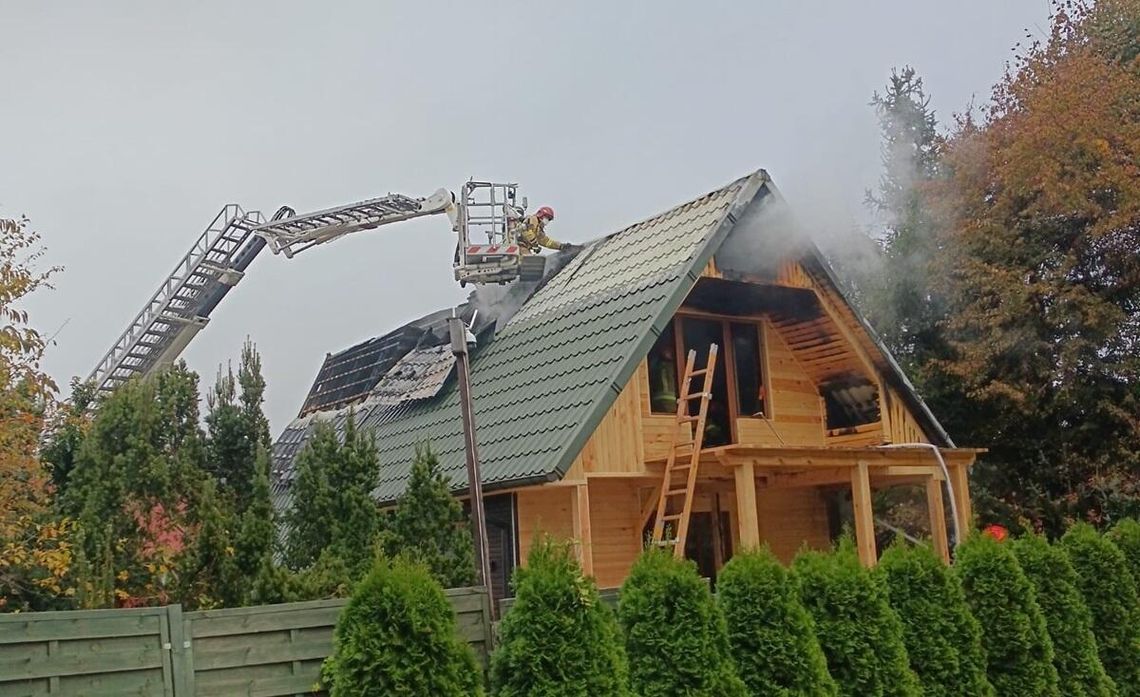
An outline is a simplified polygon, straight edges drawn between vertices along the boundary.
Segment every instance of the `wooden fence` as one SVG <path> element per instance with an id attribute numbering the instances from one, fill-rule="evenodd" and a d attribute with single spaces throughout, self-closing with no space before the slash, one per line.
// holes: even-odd
<path id="1" fill-rule="evenodd" d="M 53 612 L 0 615 L 0 697 L 55 695 L 115 696 L 124 695 L 187 697 L 194 695 L 255 695 L 266 697 L 311 693 L 318 682 L 320 663 L 331 653 L 333 629 L 345 600 L 321 601 L 183 613 L 179 605 L 137 609 Z M 445 591 L 456 612 L 459 631 L 485 662 L 492 640 L 488 596 L 481 588 L 465 588 Z"/>

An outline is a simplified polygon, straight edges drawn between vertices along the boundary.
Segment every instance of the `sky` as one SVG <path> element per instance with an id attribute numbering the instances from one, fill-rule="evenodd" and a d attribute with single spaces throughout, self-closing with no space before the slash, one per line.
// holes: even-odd
<path id="1" fill-rule="evenodd" d="M 879 140 L 870 98 L 897 66 L 913 65 L 923 77 L 940 120 L 985 99 L 1024 34 L 1045 35 L 1049 0 L 902 0 L 574 2 L 414 2 L 106 2 L 0 0 L 0 217 L 28 216 L 47 249 L 44 263 L 64 266 L 53 286 L 25 303 L 35 326 L 54 339 L 43 364 L 66 391 L 71 376 L 86 376 L 222 207 L 229 202 L 270 215 L 282 204 L 309 211 L 394 192 L 418 197 L 474 179 L 518 181 L 532 208 L 550 204 L 557 212 L 550 235 L 577 243 L 607 234 L 763 167 L 808 228 L 820 236 L 848 230 L 863 216 L 862 195 L 879 177 Z M 266 409 L 275 436 L 296 414 L 325 356 L 466 298 L 450 274 L 455 238 L 443 216 L 363 232 L 288 259 L 262 253 L 183 356 L 208 386 L 222 363 L 236 360 L 246 336 L 259 348 L 268 385 Z"/>

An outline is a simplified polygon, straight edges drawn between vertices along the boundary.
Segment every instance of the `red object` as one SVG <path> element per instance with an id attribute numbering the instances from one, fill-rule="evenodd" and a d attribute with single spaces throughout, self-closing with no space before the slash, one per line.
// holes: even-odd
<path id="1" fill-rule="evenodd" d="M 552 208 L 548 206 L 543 206 L 536 211 L 536 217 L 548 220 L 553 220 L 555 216 Z"/>
<path id="2" fill-rule="evenodd" d="M 1008 536 L 1008 531 L 1004 526 L 993 524 L 984 528 L 983 533 L 991 537 L 1000 542 L 1005 540 Z"/>

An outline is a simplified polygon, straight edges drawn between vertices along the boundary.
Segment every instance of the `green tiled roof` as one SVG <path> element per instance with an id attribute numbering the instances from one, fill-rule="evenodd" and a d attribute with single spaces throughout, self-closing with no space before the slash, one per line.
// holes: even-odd
<path id="1" fill-rule="evenodd" d="M 472 352 L 471 378 L 484 486 L 489 490 L 561 478 L 587 440 L 744 208 L 769 192 L 767 175 L 759 170 L 724 187 L 587 245 L 571 262 L 548 280 L 489 342 Z M 365 400 L 353 408 L 358 422 L 375 433 L 380 462 L 380 483 L 376 495 L 382 501 L 390 501 L 402 494 L 415 444 L 429 441 L 456 489 L 466 486 L 465 463 L 457 390 L 452 379 L 437 396 L 393 405 L 390 400 Z M 292 460 L 312 427 L 312 416 L 296 419 L 280 437 L 274 452 L 275 490 L 284 494 L 292 474 Z M 345 411 L 316 415 L 343 423 Z"/>

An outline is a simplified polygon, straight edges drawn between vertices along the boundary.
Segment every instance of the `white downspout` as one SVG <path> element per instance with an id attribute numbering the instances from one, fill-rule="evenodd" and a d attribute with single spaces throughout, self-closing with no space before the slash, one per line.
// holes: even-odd
<path id="1" fill-rule="evenodd" d="M 939 447 L 929 443 L 915 443 L 888 444 L 874 447 L 885 449 L 918 448 L 933 451 L 944 476 L 945 487 L 949 497 L 954 531 L 954 548 L 956 549 L 962 539 L 959 524 L 958 508 L 955 493 L 951 484 L 949 471 Z"/>

